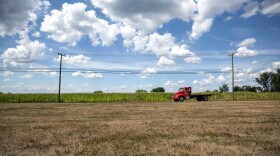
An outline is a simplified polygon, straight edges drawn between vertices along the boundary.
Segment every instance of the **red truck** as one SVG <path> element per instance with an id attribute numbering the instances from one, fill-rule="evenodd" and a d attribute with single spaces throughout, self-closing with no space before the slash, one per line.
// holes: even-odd
<path id="1" fill-rule="evenodd" d="M 194 98 L 196 98 L 197 101 L 208 101 L 209 97 L 210 97 L 214 94 L 196 94 L 192 95 L 192 91 L 191 87 L 181 87 L 183 88 L 179 88 L 179 90 L 175 93 L 172 95 L 173 100 L 176 102 L 181 101 L 179 102 L 184 102 L 182 101 L 189 99 L 187 100 Z"/>

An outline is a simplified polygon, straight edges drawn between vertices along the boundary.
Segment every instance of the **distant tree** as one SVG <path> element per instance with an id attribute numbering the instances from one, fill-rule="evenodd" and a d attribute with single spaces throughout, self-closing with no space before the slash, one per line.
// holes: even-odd
<path id="1" fill-rule="evenodd" d="M 155 88 L 150 91 L 152 92 L 165 92 L 165 89 L 162 87 L 157 87 L 159 88 Z"/>
<path id="2" fill-rule="evenodd" d="M 272 77 L 273 73 L 271 72 L 267 72 L 260 74 L 260 77 L 258 78 L 256 78 L 256 82 L 260 84 L 262 87 L 264 92 L 265 91 L 271 91 L 272 83 Z"/>
<path id="3" fill-rule="evenodd" d="M 273 73 L 271 79 L 271 90 L 275 92 L 279 92 L 280 90 L 280 69 L 277 69 L 276 73 Z"/>
<path id="4" fill-rule="evenodd" d="M 92 93 L 103 93 L 103 91 L 95 91 Z"/>
<path id="5" fill-rule="evenodd" d="M 216 89 L 214 90 L 212 91 L 214 92 L 220 92 Z"/>
<path id="6" fill-rule="evenodd" d="M 251 87 L 253 86 L 244 86 L 246 85 L 242 86 L 242 90 L 244 91 L 253 92 L 257 92 L 256 87 L 255 86 Z"/>
<path id="7" fill-rule="evenodd" d="M 136 93 L 147 93 L 149 91 L 145 90 L 138 89 L 137 91 L 136 89 Z"/>
<path id="8" fill-rule="evenodd" d="M 3 94 L 3 92 L 0 92 L 0 94 Z"/>
<path id="9" fill-rule="evenodd" d="M 241 87 L 237 86 L 234 86 L 234 91 L 243 91 Z"/>
<path id="10" fill-rule="evenodd" d="M 228 92 L 229 90 L 228 84 L 223 84 L 223 85 L 219 87 L 219 92 L 222 92 L 220 93 L 224 92 Z"/>
<path id="11" fill-rule="evenodd" d="M 212 92 L 210 90 L 206 90 L 205 92 Z"/>

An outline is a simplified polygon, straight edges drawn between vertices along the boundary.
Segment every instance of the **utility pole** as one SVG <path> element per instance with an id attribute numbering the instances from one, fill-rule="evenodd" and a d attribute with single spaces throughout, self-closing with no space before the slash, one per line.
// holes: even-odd
<path id="1" fill-rule="evenodd" d="M 59 78 L 59 83 L 58 96 L 57 103 L 60 103 L 60 97 L 61 83 L 61 75 L 62 61 L 62 57 L 66 55 L 65 54 L 59 53 L 57 54 L 60 55 L 60 65 Z"/>
<path id="2" fill-rule="evenodd" d="M 228 55 L 232 57 L 232 100 L 234 100 L 234 62 L 233 58 L 234 54 L 238 53 L 237 52 L 233 52 L 230 54 Z"/>

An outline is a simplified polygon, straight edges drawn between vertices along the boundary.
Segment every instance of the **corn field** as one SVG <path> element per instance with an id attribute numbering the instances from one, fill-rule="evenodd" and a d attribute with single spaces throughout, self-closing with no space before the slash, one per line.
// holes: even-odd
<path id="1" fill-rule="evenodd" d="M 76 93 L 74 94 L 61 94 L 61 102 L 68 103 L 88 103 L 109 102 L 161 102 L 172 101 L 172 93 Z M 57 101 L 57 94 L 0 94 L 0 103 L 53 103 Z M 235 100 L 241 101 L 246 100 L 280 100 L 280 92 L 264 92 L 260 93 L 248 92 L 235 92 Z M 213 96 L 208 100 L 213 101 L 228 101 L 233 99 L 231 93 L 213 93 Z M 191 101 L 195 101 L 195 99 L 191 99 Z"/>

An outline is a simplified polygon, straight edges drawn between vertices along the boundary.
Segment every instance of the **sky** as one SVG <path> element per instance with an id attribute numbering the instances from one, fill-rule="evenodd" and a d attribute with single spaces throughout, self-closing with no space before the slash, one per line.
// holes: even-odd
<path id="1" fill-rule="evenodd" d="M 224 0 L 159 0 L 155 1 L 149 0 L 52 0 L 0 0 L 0 92 L 21 93 L 56 93 L 58 89 L 60 55 L 57 53 L 65 54 L 62 58 L 62 93 L 92 92 L 96 91 L 111 92 L 134 92 L 139 89 L 150 90 L 157 87 L 164 87 L 167 92 L 174 92 L 183 86 L 191 86 L 194 92 L 198 92 L 217 89 L 224 84 L 228 84 L 231 89 L 232 77 L 232 59 L 230 54 L 234 54 L 235 85 L 241 86 L 245 85 L 258 86 L 255 80 L 262 72 L 275 72 L 280 66 L 280 0 L 236 0 L 232 1 Z"/>

